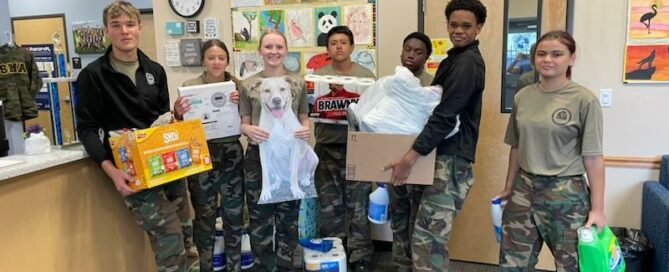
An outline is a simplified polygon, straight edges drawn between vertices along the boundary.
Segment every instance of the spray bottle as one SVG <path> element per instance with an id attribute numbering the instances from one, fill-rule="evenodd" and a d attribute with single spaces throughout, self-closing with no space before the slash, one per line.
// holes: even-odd
<path id="1" fill-rule="evenodd" d="M 495 232 L 496 238 L 498 245 L 501 241 L 502 229 L 502 213 L 503 215 L 502 199 L 498 198 L 494 198 L 496 199 L 492 199 L 491 206 L 491 211 L 493 227 Z"/>
<path id="2" fill-rule="evenodd" d="M 213 271 L 224 271 L 226 268 L 226 259 L 224 249 L 223 226 L 223 222 L 221 217 L 216 218 L 216 224 L 215 241 L 213 254 L 212 261 Z"/>
<path id="3" fill-rule="evenodd" d="M 252 251 L 251 252 L 250 238 L 246 230 L 242 230 L 241 245 L 241 262 L 240 260 L 241 269 L 244 270 L 250 269 L 254 264 L 254 257 Z"/>

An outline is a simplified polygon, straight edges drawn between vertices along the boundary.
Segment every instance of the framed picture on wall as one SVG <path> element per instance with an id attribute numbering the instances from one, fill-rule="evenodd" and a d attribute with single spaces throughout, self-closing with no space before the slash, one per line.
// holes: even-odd
<path id="1" fill-rule="evenodd" d="M 181 66 L 201 66 L 201 56 L 200 51 L 201 43 L 201 39 L 181 39 L 180 44 L 180 50 Z"/>

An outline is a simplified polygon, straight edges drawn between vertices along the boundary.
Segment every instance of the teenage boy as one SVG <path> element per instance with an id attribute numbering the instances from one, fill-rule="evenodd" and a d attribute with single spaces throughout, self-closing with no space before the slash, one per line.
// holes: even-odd
<path id="1" fill-rule="evenodd" d="M 418 158 L 426 155 L 436 148 L 437 152 L 434 183 L 424 189 L 417 215 L 412 237 L 413 271 L 448 271 L 449 259 L 447 244 L 450 236 L 454 218 L 461 209 L 474 180 L 471 165 L 474 161 L 476 146 L 478 138 L 482 104 L 482 96 L 485 80 L 485 64 L 478 48 L 479 42 L 476 37 L 480 32 L 486 19 L 486 7 L 478 0 L 452 0 L 447 4 L 445 12 L 449 37 L 454 47 L 448 51 L 448 58 L 441 62 L 432 85 L 440 85 L 444 88 L 441 101 L 434 110 L 423 130 L 418 136 L 410 150 L 400 159 L 387 165 L 386 169 L 392 168 L 391 182 L 395 185 L 404 184 Z M 455 129 L 459 118 L 460 124 L 459 132 L 447 139 L 444 138 Z"/>
<path id="2" fill-rule="evenodd" d="M 411 235 L 413 231 L 416 215 L 422 194 L 423 186 L 417 185 L 400 185 L 396 186 L 389 186 L 388 189 L 390 198 L 391 226 L 393 233 L 392 256 L 392 263 L 399 269 L 396 271 L 411 271 L 412 267 Z M 419 32 L 414 32 L 405 37 L 400 57 L 402 65 L 410 70 L 420 81 L 421 86 L 430 86 L 434 78 L 433 76 L 425 71 L 425 64 L 432 52 L 431 42 L 428 36 Z"/>
<path id="3" fill-rule="evenodd" d="M 316 143 L 314 150 L 320 159 L 315 174 L 315 180 L 318 188 L 320 208 L 320 234 L 324 237 L 337 237 L 344 238 L 349 256 L 349 262 L 353 263 L 354 271 L 368 271 L 373 249 L 367 213 L 371 183 L 367 182 L 350 181 L 345 179 L 346 142 L 348 129 L 347 125 L 316 123 L 314 128 Z M 331 75 L 376 78 L 372 72 L 360 65 L 352 62 L 351 57 L 354 47 L 354 39 L 351 30 L 345 26 L 336 26 L 327 33 L 327 51 L 332 59 L 332 63 L 315 71 L 315 75 Z M 348 231 L 349 237 L 345 239 Z M 344 225 L 348 222 L 349 226 Z"/>
<path id="4" fill-rule="evenodd" d="M 139 10 L 127 1 L 114 1 L 103 10 L 104 33 L 111 38 L 111 44 L 104 55 L 93 62 L 80 72 L 78 79 L 77 129 L 81 140 L 88 154 L 103 170 L 112 181 L 124 200 L 127 207 L 135 217 L 137 223 L 149 236 L 158 271 L 187 271 L 187 260 L 184 245 L 181 220 L 177 212 L 184 209 L 177 206 L 184 204 L 185 184 L 181 181 L 174 182 L 161 186 L 139 191 L 133 189 L 128 185 L 133 179 L 125 172 L 115 167 L 108 139 L 108 132 L 128 128 L 146 129 L 161 115 L 170 111 L 170 105 L 166 75 L 162 66 L 148 58 L 138 47 L 141 30 Z M 177 196 L 176 200 L 167 198 Z"/>

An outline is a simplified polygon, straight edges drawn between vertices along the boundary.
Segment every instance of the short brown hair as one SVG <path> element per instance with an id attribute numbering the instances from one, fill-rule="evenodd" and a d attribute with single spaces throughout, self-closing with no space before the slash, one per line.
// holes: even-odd
<path id="1" fill-rule="evenodd" d="M 127 1 L 118 0 L 111 3 L 103 9 L 103 22 L 104 26 L 107 26 L 107 19 L 109 18 L 113 19 L 123 15 L 125 15 L 132 19 L 135 19 L 140 25 L 141 23 L 140 13 L 137 8 Z"/>

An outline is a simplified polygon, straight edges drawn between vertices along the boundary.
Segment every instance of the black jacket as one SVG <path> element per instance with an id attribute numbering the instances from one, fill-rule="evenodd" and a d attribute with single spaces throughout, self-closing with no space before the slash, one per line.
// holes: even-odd
<path id="1" fill-rule="evenodd" d="M 126 75 L 116 71 L 110 63 L 111 45 L 104 55 L 88 65 L 80 73 L 77 80 L 78 87 L 76 111 L 78 135 L 87 152 L 98 164 L 107 159 L 112 160 L 112 155 L 108 140 L 108 131 L 126 128 L 146 128 L 162 114 L 170 110 L 168 88 L 166 75 L 163 67 L 150 59 L 138 49 L 138 56 L 139 66 L 135 74 L 136 86 Z M 101 141 L 99 132 L 101 128 L 104 133 Z"/>
<path id="2" fill-rule="evenodd" d="M 454 48 L 448 51 L 448 57 L 440 63 L 432 85 L 439 85 L 443 87 L 441 101 L 434 110 L 426 125 L 415 141 L 412 149 L 422 155 L 428 155 L 436 146 L 438 155 L 455 155 L 473 162 L 478 138 L 482 104 L 482 94 L 485 82 L 485 64 L 478 48 L 479 41 L 475 41 L 464 48 Z M 444 139 L 455 127 L 458 114 L 461 122 L 458 133 L 448 139 Z"/>

